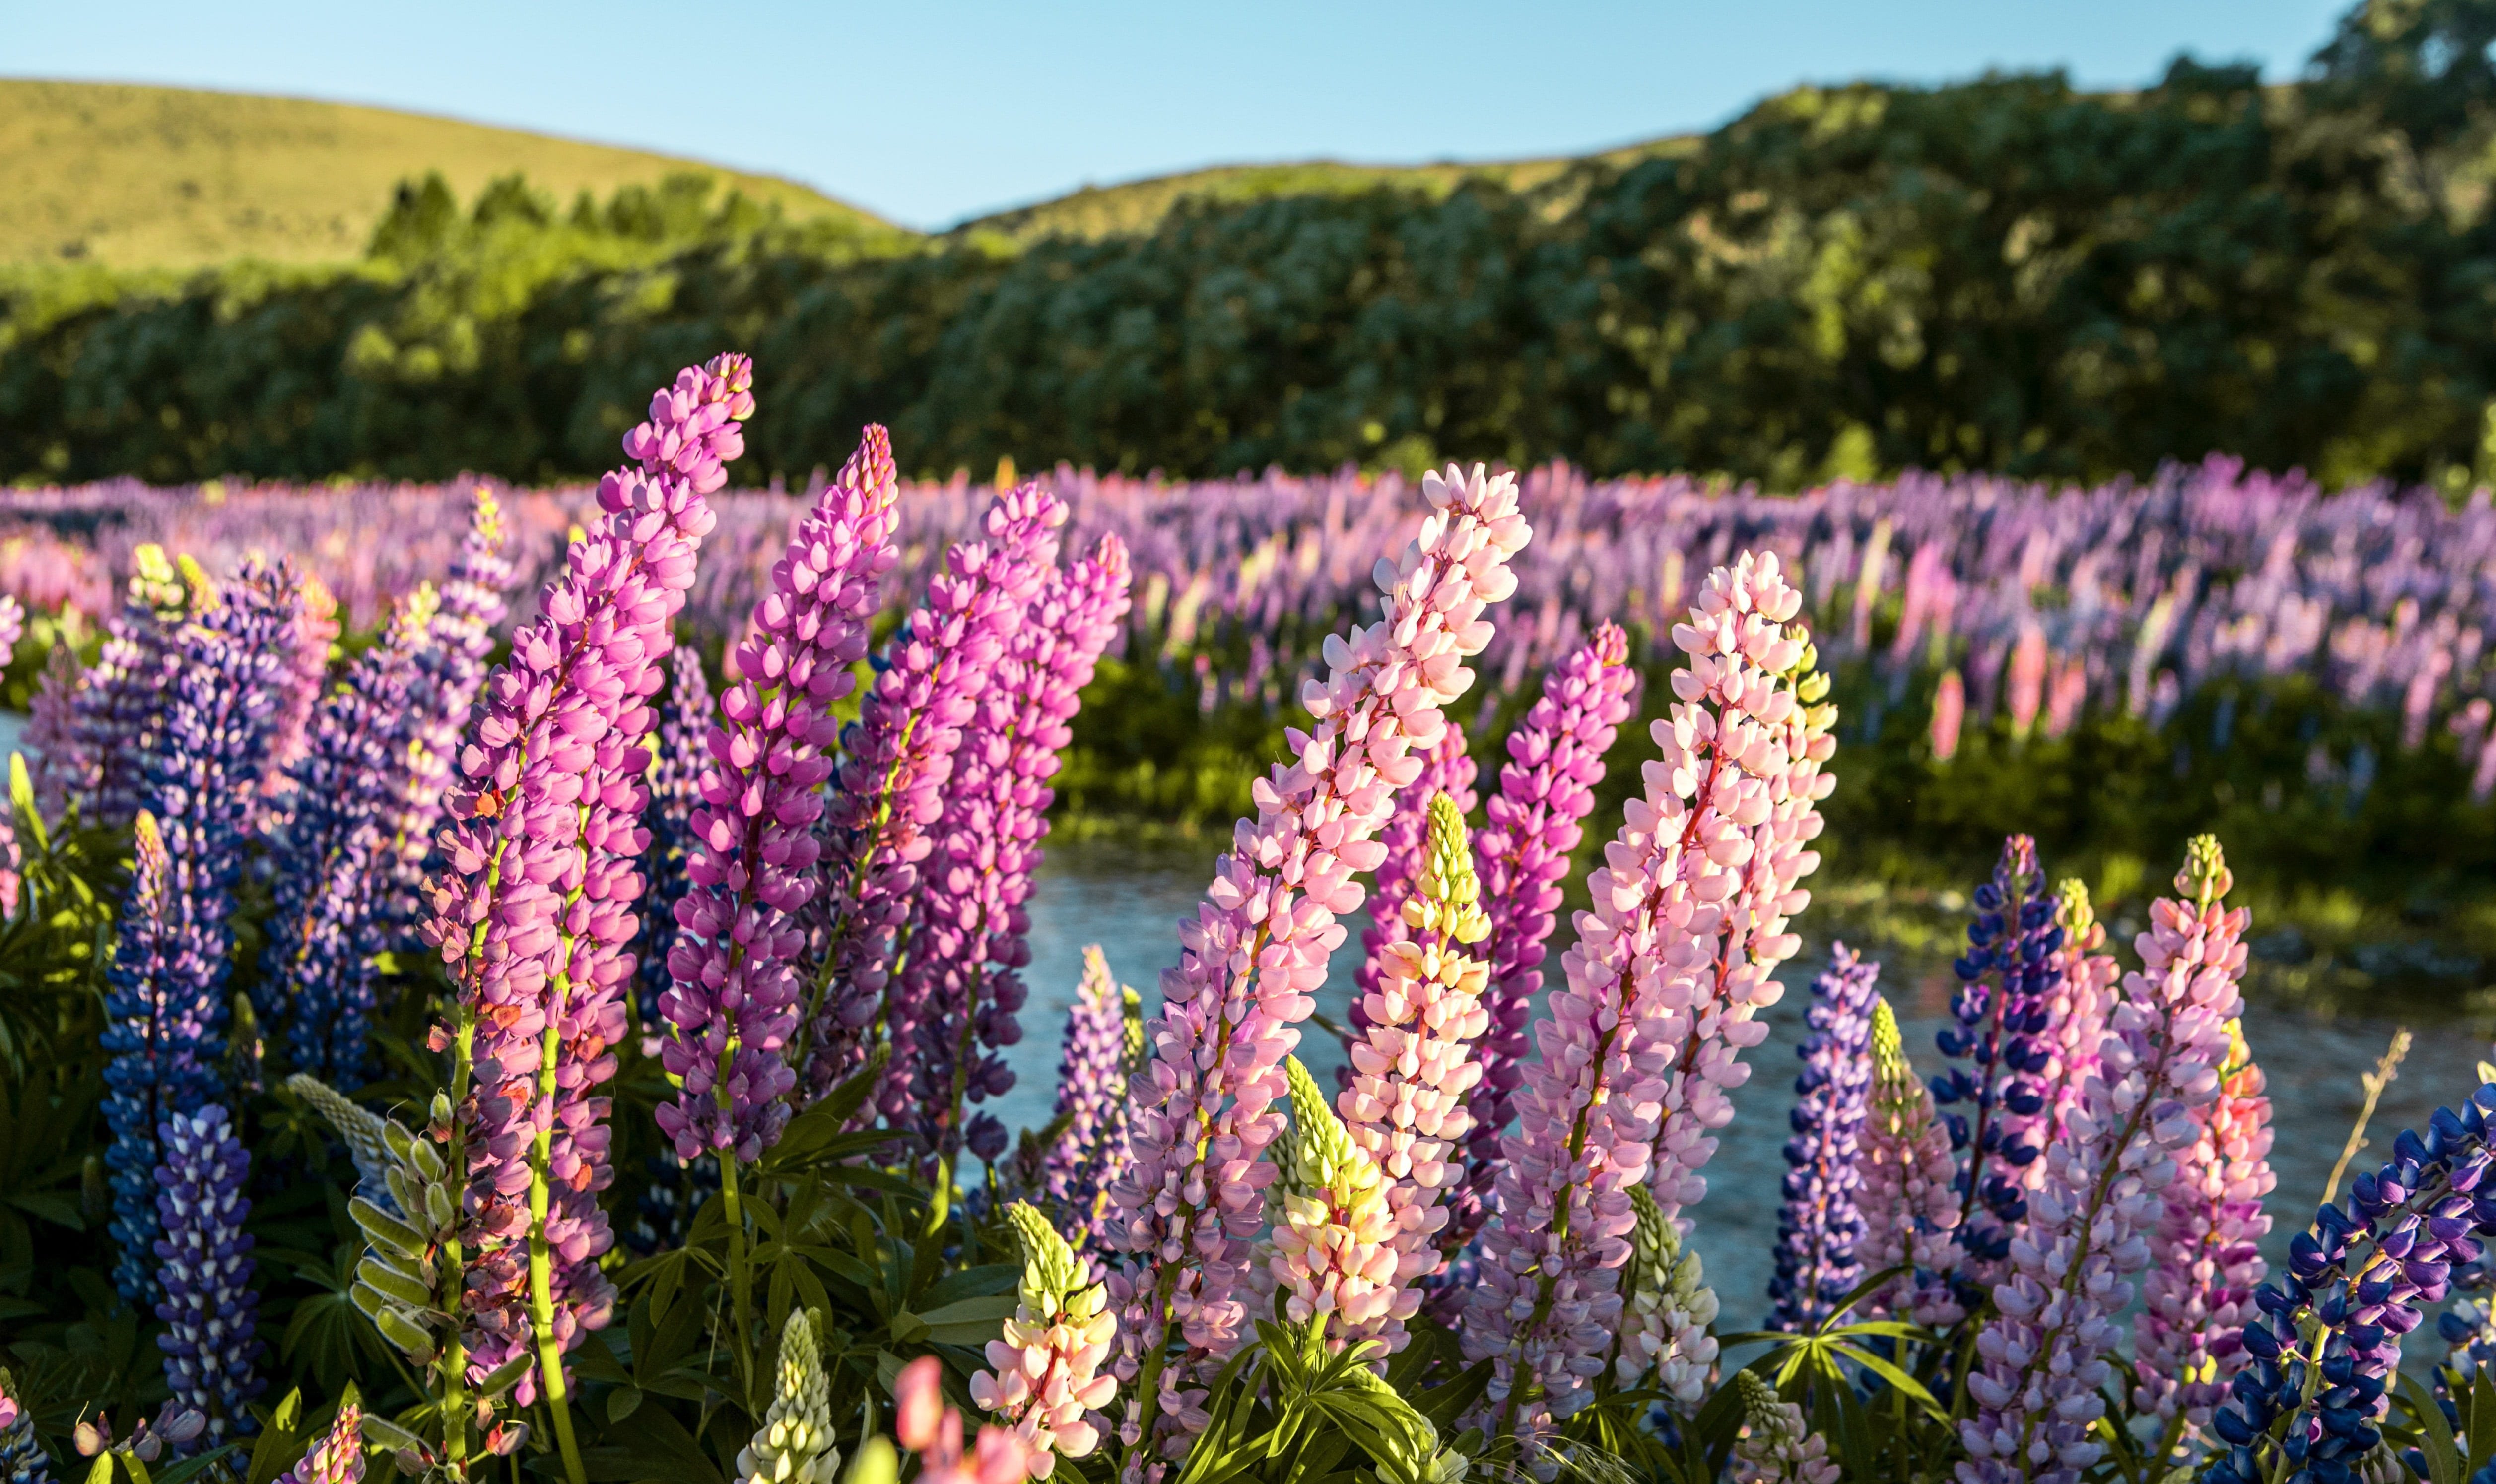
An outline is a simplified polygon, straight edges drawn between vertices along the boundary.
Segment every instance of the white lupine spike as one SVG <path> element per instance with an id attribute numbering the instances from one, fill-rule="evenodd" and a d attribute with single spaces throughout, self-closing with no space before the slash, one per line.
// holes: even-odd
<path id="1" fill-rule="evenodd" d="M 781 1342 L 772 1402 L 761 1426 L 736 1460 L 738 1484 L 832 1484 L 842 1457 L 834 1442 L 828 1401 L 828 1379 L 823 1368 L 813 1316 L 805 1310 L 791 1313 Z"/>

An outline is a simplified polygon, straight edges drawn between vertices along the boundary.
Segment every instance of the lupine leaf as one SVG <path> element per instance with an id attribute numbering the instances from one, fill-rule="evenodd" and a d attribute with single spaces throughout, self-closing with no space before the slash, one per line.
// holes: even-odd
<path id="1" fill-rule="evenodd" d="M 2419 1422 L 2418 1437 L 2428 1467 L 2430 1484 L 2466 1484 L 2466 1477 L 2450 1425 L 2436 1398 L 2414 1377 L 2404 1374 L 2398 1376 L 2398 1392 Z"/>

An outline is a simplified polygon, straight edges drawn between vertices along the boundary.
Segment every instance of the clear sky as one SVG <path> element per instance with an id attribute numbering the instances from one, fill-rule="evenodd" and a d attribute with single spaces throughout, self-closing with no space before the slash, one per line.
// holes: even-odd
<path id="1" fill-rule="evenodd" d="M 787 175 L 912 226 L 932 227 L 1070 190 L 1209 164 L 1326 157 L 1375 163 L 1568 154 L 1719 124 L 1760 98 L 1803 81 L 1959 79 L 1996 69 L 2066 68 L 2083 85 L 2123 86 L 2152 81 L 2179 49 L 2207 60 L 2258 60 L 2272 79 L 2295 77 L 2349 0 L 1744 0 L 1710 4 L 1569 0 L 1332 0 L 975 3 L 971 0 L 891 0 L 875 8 L 772 0 L 680 4 L 444 0 L 382 5 L 350 0 L 106 0 L 102 4 L 0 0 L 0 75 L 192 85 L 370 103 L 666 151 Z"/>

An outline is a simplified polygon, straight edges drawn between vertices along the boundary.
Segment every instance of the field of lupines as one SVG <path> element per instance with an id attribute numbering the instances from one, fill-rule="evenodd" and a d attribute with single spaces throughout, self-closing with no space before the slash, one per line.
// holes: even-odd
<path id="1" fill-rule="evenodd" d="M 0 1455 L 11 1481 L 515 1480 L 1452 1480 L 1469 1477 L 1827 1480 L 2496 1480 L 2490 1082 L 2329 1192 L 2279 1274 L 2264 1271 L 2270 1104 L 2240 1026 L 2248 918 L 2217 838 L 2195 836 L 2124 967 L 2081 882 L 2048 881 L 2018 835 L 1976 892 L 1951 1025 L 1929 1056 L 1904 1046 L 1873 963 L 1839 946 L 1813 984 L 1768 1329 L 1730 1333 L 1686 1238 L 1810 899 L 1846 726 L 1807 613 L 1847 614 L 1829 649 L 1892 651 L 1974 649 L 1938 678 L 1927 750 L 1942 766 L 1989 705 L 2012 742 L 2067 734 L 2083 706 L 2153 715 L 2215 674 L 2307 675 L 2360 705 L 2388 689 L 2412 749 L 2439 733 L 2488 751 L 2477 612 L 2487 516 L 2368 495 L 2328 503 L 2225 472 L 2059 502 L 1981 486 L 1835 492 L 1783 505 L 1647 484 L 1585 493 L 1453 467 L 1417 488 L 1294 484 L 1304 524 L 1206 502 L 1116 485 L 905 491 L 878 428 L 796 519 L 722 488 L 757 403 L 747 361 L 723 356 L 663 388 L 589 502 L 364 491 L 338 503 L 461 512 L 460 530 L 328 543 L 312 501 L 69 492 L 35 502 L 156 512 L 174 546 L 133 544 L 115 608 L 74 551 L 13 557 L 51 649 L 12 782 L 10 868 L 0 889 Z M 1316 668 L 1152 1003 L 1095 955 L 1068 1025 L 1053 1122 L 1010 1131 L 992 1115 L 1021 1026 L 1027 901 L 1078 697 L 1118 644 L 1185 646 L 1217 618 L 1266 645 L 1249 688 Z M 1479 665 L 1520 701 L 1503 749 L 1455 721 Z M 1317 1024 L 1313 996 L 1337 949 L 1360 954 L 1360 994 L 1345 1026 Z M 1632 788 L 1590 876 L 1570 877 L 1607 776 Z M 1350 1067 L 1326 1087 L 1294 1056 L 1306 1029 L 1346 1038 Z M 1639 743 L 1636 641 L 1604 608 L 1638 620 L 1660 684 Z M 1909 552 L 1898 610 L 1880 615 L 1890 550 Z M 569 534 L 558 560 L 519 572 L 545 531 Z M 1591 905 L 1555 935 L 1569 887 Z"/>

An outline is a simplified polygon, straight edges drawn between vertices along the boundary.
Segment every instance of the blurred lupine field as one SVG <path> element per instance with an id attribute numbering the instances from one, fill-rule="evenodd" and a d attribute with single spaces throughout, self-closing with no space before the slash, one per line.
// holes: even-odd
<path id="1" fill-rule="evenodd" d="M 2483 899 L 2495 761 L 2481 610 L 2496 514 L 2384 488 L 2330 496 L 2217 462 L 2099 491 L 1919 479 L 1775 499 L 1661 479 L 1589 484 L 1564 470 L 1168 486 L 1078 477 L 904 487 L 883 427 L 802 494 L 724 487 L 770 388 L 727 354 L 662 387 L 595 489 L 95 487 L 15 496 L 0 606 L 26 709 L 0 911 L 0 1468 L 25 1481 L 675 1480 L 2495 1480 L 2493 1067 L 2418 1128 L 2367 1131 L 2407 1040 L 2387 1051 L 2313 1218 L 2275 1267 L 2271 1105 L 2244 1010 L 2256 906 L 2286 902 L 2325 926 L 2418 917 L 2466 937 Z M 1810 987 L 1768 1291 L 1718 1296 L 1696 1252 L 1715 1157 L 1834 864 L 1880 884 L 1973 883 L 1945 1028 L 1911 1046 L 1871 953 L 1833 943 Z M 1236 808 L 1230 847 L 1151 995 L 1092 952 L 1064 1025 L 1026 1027 L 1033 886 L 1054 817 L 1195 819 Z M 1049 1119 L 1015 1129 L 1001 1119 L 1026 1033 L 1061 1047 Z M 1317 1001 L 1338 955 L 1358 986 L 1339 1021 Z"/>

